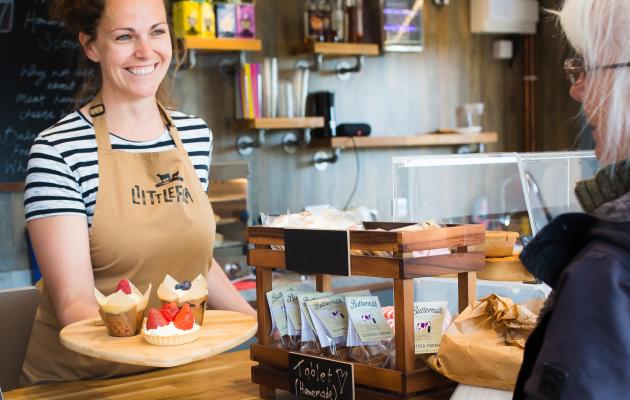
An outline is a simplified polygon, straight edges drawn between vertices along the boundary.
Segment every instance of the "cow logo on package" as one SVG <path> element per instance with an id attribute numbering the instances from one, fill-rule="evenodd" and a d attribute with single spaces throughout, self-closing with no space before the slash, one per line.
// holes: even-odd
<path id="1" fill-rule="evenodd" d="M 431 331 L 431 321 L 425 321 L 423 322 L 419 322 L 416 326 L 416 330 L 417 332 L 421 332 L 430 333 Z"/>
<path id="2" fill-rule="evenodd" d="M 371 322 L 375 324 L 377 323 L 373 315 L 371 314 L 367 314 L 365 315 L 361 315 L 361 321 L 364 322 Z"/>
<path id="3" fill-rule="evenodd" d="M 345 319 L 345 317 L 341 311 L 339 310 L 335 310 L 330 313 L 330 318 L 335 319 Z"/>
<path id="4" fill-rule="evenodd" d="M 158 181 L 155 185 L 155 188 L 147 189 L 142 188 L 138 185 L 134 185 L 131 190 L 132 198 L 132 204 L 139 206 L 154 206 L 169 203 L 193 203 L 194 201 L 191 193 L 184 184 L 184 178 L 180 174 L 178 170 L 172 173 L 155 173 Z"/>

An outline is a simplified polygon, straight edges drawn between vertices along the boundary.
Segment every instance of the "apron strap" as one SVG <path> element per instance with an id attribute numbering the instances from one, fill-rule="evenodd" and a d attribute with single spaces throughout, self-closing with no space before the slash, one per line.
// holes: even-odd
<path id="1" fill-rule="evenodd" d="M 164 121 L 164 122 L 168 129 L 171 137 L 175 145 L 178 150 L 185 151 L 185 149 L 182 142 L 176 127 L 173 121 L 165 107 L 163 107 L 161 103 L 157 102 L 158 107 Z"/>
<path id="2" fill-rule="evenodd" d="M 98 150 L 111 151 L 112 149 L 105 117 L 105 107 L 99 92 L 90 104 L 89 113 L 92 119 L 95 130 L 97 146 Z M 175 125 L 166 109 L 158 102 L 157 105 L 163 120 L 175 145 L 178 150 L 185 151 L 184 147 Z"/>
<path id="3" fill-rule="evenodd" d="M 89 112 L 93 122 L 98 150 L 108 151 L 108 152 L 112 150 L 105 116 L 105 107 L 99 92 L 90 104 Z"/>

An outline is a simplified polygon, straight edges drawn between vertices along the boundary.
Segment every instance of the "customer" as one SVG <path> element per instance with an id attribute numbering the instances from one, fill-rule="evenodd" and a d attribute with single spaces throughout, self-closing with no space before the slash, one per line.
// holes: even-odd
<path id="1" fill-rule="evenodd" d="M 554 289 L 525 348 L 524 360 L 515 389 L 514 399 L 561 399 L 572 400 L 595 399 L 610 400 L 630 397 L 630 33 L 630 0 L 566 0 L 558 14 L 561 25 L 569 41 L 578 53 L 578 57 L 566 61 L 565 70 L 572 85 L 570 93 L 575 100 L 582 102 L 585 115 L 592 127 L 596 146 L 595 153 L 603 167 L 592 180 L 577 183 L 576 194 L 586 214 L 569 214 L 560 216 L 545 228 L 526 248 L 521 258 L 528 269 Z"/>
<path id="2" fill-rule="evenodd" d="M 23 370 L 24 384 L 116 376 L 139 371 L 144 368 L 107 362 L 79 355 L 64 348 L 58 338 L 60 329 L 73 322 L 98 316 L 98 307 L 94 295 L 94 287 L 107 294 L 112 293 L 120 279 L 127 278 L 143 292 L 151 282 L 155 290 L 167 273 L 180 280 L 191 280 L 200 274 L 207 277 L 209 289 L 208 303 L 210 307 L 240 311 L 254 315 L 254 311 L 239 295 L 213 260 L 212 252 L 215 235 L 215 224 L 206 193 L 212 144 L 211 132 L 201 119 L 161 107 L 158 94 L 172 59 L 172 43 L 164 0 L 54 0 L 53 13 L 78 39 L 88 67 L 80 72 L 88 79 L 83 91 L 89 102 L 37 136 L 30 154 L 25 194 L 27 226 L 43 276 L 38 285 L 42 295 Z M 156 201 L 140 200 L 140 194 L 174 180 L 175 176 L 185 195 Z M 158 301 L 154 289 L 150 302 L 155 306 Z"/>

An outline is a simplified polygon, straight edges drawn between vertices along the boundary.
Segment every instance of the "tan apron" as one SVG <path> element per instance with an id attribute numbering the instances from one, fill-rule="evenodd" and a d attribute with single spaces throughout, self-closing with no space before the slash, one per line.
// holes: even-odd
<path id="1" fill-rule="evenodd" d="M 90 112 L 95 128 L 98 151 L 99 187 L 89 242 L 95 285 L 104 295 L 112 293 L 120 279 L 127 278 L 143 292 L 152 283 L 150 306 L 158 306 L 157 288 L 167 273 L 180 281 L 193 279 L 199 274 L 206 276 L 212 261 L 212 252 L 215 235 L 215 222 L 209 201 L 175 127 L 167 112 L 159 105 L 160 112 L 175 144 L 175 149 L 161 152 L 139 153 L 112 150 L 105 118 L 105 110 L 99 95 L 91 104 Z M 22 383 L 26 385 L 46 382 L 76 380 L 87 378 L 104 378 L 140 372 L 150 368 L 107 362 L 75 353 L 64 348 L 58 338 L 60 328 L 43 279 L 37 284 L 42 294 L 23 369 Z"/>

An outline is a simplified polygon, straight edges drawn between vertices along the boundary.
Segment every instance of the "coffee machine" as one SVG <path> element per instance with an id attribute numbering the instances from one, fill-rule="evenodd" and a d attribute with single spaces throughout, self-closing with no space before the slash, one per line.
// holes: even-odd
<path id="1" fill-rule="evenodd" d="M 320 116 L 324 118 L 324 127 L 313 129 L 311 133 L 313 137 L 332 137 L 336 136 L 336 118 L 334 100 L 334 92 L 326 91 L 319 92 L 314 92 L 309 94 L 307 102 L 307 112 L 309 116 Z"/>

